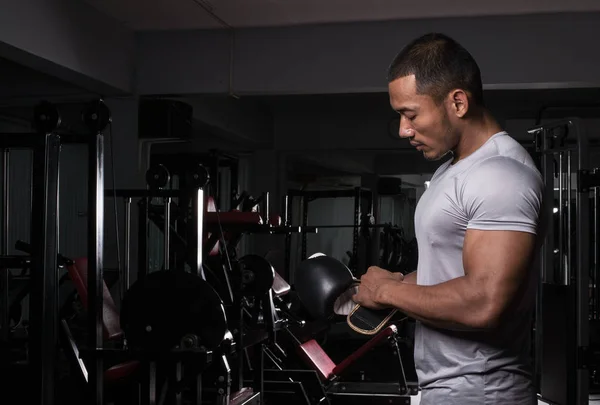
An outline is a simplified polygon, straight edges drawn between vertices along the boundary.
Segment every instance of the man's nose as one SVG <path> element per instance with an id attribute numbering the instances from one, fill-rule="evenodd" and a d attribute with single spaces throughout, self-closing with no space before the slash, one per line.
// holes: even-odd
<path id="1" fill-rule="evenodd" d="M 410 138 L 414 136 L 414 131 L 410 126 L 406 125 L 404 120 L 401 120 L 399 128 L 399 136 L 402 138 Z"/>

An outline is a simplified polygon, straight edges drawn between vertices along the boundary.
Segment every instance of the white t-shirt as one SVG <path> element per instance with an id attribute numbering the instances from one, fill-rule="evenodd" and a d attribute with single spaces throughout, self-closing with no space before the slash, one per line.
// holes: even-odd
<path id="1" fill-rule="evenodd" d="M 544 185 L 543 180 L 530 155 L 522 146 L 504 131 L 494 135 L 474 153 L 452 165 L 450 161 L 444 163 L 434 174 L 427 189 L 419 201 L 415 213 L 415 230 L 418 243 L 419 261 L 417 271 L 417 285 L 435 285 L 464 275 L 463 260 L 463 243 L 467 229 L 523 231 L 538 234 Z M 438 329 L 417 322 L 415 337 L 415 361 L 417 374 L 422 392 L 420 405 L 532 405 L 536 403 L 530 360 L 531 316 L 534 310 L 537 281 L 537 271 L 532 267 L 529 287 L 518 309 L 500 329 L 492 332 L 472 331 L 453 331 Z"/>

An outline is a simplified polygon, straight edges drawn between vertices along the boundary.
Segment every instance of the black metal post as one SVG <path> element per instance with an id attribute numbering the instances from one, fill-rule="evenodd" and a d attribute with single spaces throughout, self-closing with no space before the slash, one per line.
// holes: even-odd
<path id="1" fill-rule="evenodd" d="M 302 220 L 302 230 L 301 234 L 302 240 L 302 253 L 301 260 L 305 260 L 307 257 L 307 237 L 305 229 L 308 225 L 308 204 L 312 200 L 304 195 L 301 195 L 301 206 L 303 211 Z"/>
<path id="2" fill-rule="evenodd" d="M 138 206 L 138 264 L 137 281 L 141 280 L 149 273 L 147 244 L 148 246 L 149 209 L 150 197 L 145 196 L 140 199 Z"/>
<path id="3" fill-rule="evenodd" d="M 34 148 L 33 165 L 32 215 L 31 230 L 32 260 L 30 304 L 30 331 L 29 340 L 30 368 L 31 378 L 30 383 L 31 403 L 43 405 L 53 404 L 55 400 L 55 380 L 58 340 L 57 326 L 58 322 L 58 265 L 57 261 L 58 249 L 58 190 L 60 139 L 57 134 L 49 133 L 44 136 L 43 144 Z"/>
<path id="4" fill-rule="evenodd" d="M 2 191 L 3 195 L 2 214 L 2 236 L 1 255 L 4 256 L 8 255 L 9 222 L 10 184 L 9 178 L 10 168 L 10 154 L 9 149 L 4 149 L 2 156 L 3 156 Z M 10 335 L 9 307 L 10 303 L 9 298 L 9 268 L 0 268 L 1 303 L 0 304 L 0 326 L 2 330 L 1 340 L 5 346 L 8 343 Z M 4 353 L 2 358 L 8 358 Z"/>
<path id="5" fill-rule="evenodd" d="M 360 262 L 358 255 L 358 241 L 360 229 L 361 211 L 361 197 L 362 195 L 360 187 L 356 187 L 354 197 L 354 216 L 353 241 L 352 256 L 351 260 L 354 264 L 354 268 L 349 268 L 356 274 L 357 270 L 358 272 L 357 266 Z"/>
<path id="6" fill-rule="evenodd" d="M 600 189 L 595 187 L 593 197 L 593 239 L 594 243 L 593 248 L 594 272 L 593 270 L 594 278 L 594 303 L 593 310 L 594 308 L 593 319 L 596 320 L 600 319 L 600 271 L 598 253 L 600 242 L 598 236 L 599 231 L 598 222 L 598 199 L 600 195 Z"/>
<path id="7" fill-rule="evenodd" d="M 124 293 L 129 289 L 130 281 L 130 265 L 131 243 L 131 209 L 132 197 L 127 197 L 124 199 L 125 203 L 125 211 L 124 218 L 125 226 L 124 249 L 124 271 L 123 278 L 119 281 L 123 284 L 121 284 L 121 299 L 125 298 L 124 297 Z"/>
<path id="8" fill-rule="evenodd" d="M 577 350 L 576 405 L 585 405 L 589 403 L 589 370 L 586 364 L 589 360 L 589 275 L 590 269 L 589 265 L 590 257 L 589 239 L 591 226 L 589 215 L 590 203 L 590 191 L 578 189 L 576 196 L 577 212 L 576 216 L 577 226 L 576 245 L 577 249 L 576 288 L 576 312 L 577 332 L 576 336 Z M 582 124 L 571 123 L 570 129 L 576 131 L 577 139 L 578 168 L 580 172 L 589 169 L 589 143 Z"/>
<path id="9" fill-rule="evenodd" d="M 170 239 L 171 231 L 170 227 L 171 223 L 171 197 L 166 197 L 164 200 L 164 228 L 163 232 L 164 236 L 164 269 L 167 270 L 171 268 L 170 263 Z"/>
<path id="10" fill-rule="evenodd" d="M 93 354 L 90 360 L 89 375 L 90 393 L 94 397 L 89 399 L 89 404 L 103 405 L 103 360 L 98 351 L 103 348 L 103 260 L 104 212 L 104 135 L 100 132 L 91 137 L 89 145 L 89 164 L 88 205 L 88 330 L 89 348 Z"/>
<path id="11" fill-rule="evenodd" d="M 193 249 L 195 256 L 192 262 L 195 267 L 193 270 L 197 274 L 204 279 L 206 280 L 203 269 L 203 255 L 204 215 L 205 197 L 203 188 L 199 188 L 196 192 L 194 192 L 192 205 L 195 215 L 192 215 L 193 232 L 192 239 L 195 243 L 195 249 Z"/>
<path id="12" fill-rule="evenodd" d="M 288 281 L 290 284 L 294 281 L 291 279 L 290 267 L 291 255 L 291 232 L 287 232 L 285 235 L 285 270 L 284 279 Z M 286 194 L 283 201 L 284 209 L 283 208 L 285 224 L 283 225 L 290 228 L 292 220 L 292 214 L 291 214 L 293 198 Z"/>

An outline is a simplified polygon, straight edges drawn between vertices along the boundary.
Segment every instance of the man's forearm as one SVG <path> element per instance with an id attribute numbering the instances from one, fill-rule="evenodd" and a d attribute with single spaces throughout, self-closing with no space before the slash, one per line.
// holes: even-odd
<path id="1" fill-rule="evenodd" d="M 486 312 L 488 307 L 485 297 L 476 293 L 477 289 L 470 285 L 468 278 L 460 277 L 434 286 L 422 286 L 406 282 L 406 278 L 412 278 L 413 272 L 406 277 L 404 282 L 390 283 L 383 287 L 378 300 L 384 305 L 397 308 L 407 315 L 434 327 L 457 330 L 471 330 L 487 328 Z"/>
<path id="2" fill-rule="evenodd" d="M 404 283 L 415 284 L 417 283 L 417 272 L 416 270 L 406 275 L 405 276 L 403 280 Z"/>

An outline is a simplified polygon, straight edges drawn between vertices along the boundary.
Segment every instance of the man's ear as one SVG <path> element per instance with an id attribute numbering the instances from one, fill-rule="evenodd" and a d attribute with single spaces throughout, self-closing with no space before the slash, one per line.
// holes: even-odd
<path id="1" fill-rule="evenodd" d="M 469 99 L 467 94 L 464 90 L 460 89 L 455 89 L 450 92 L 449 96 L 451 105 L 451 109 L 458 118 L 463 118 L 467 114 L 469 107 Z"/>

